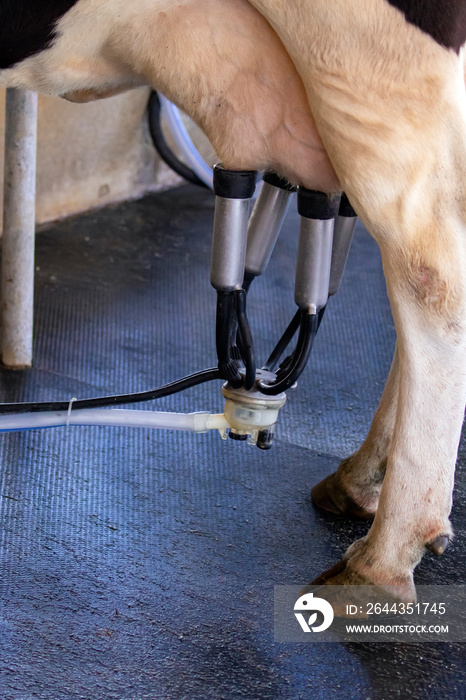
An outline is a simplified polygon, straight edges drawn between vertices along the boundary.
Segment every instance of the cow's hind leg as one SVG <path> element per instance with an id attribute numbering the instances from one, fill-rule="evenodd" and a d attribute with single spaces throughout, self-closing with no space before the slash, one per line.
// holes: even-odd
<path id="1" fill-rule="evenodd" d="M 398 374 L 399 368 L 397 347 L 395 350 L 393 361 L 381 399 L 368 434 L 360 449 L 341 462 L 336 472 L 326 477 L 312 489 L 311 496 L 313 503 L 324 510 L 335 514 L 369 520 L 373 518 L 377 509 L 395 423 L 398 392 Z"/>
<path id="2" fill-rule="evenodd" d="M 367 135 L 371 157 L 365 163 L 369 180 L 362 172 L 352 183 L 356 206 L 381 248 L 390 299 L 397 329 L 399 360 L 399 387 L 394 428 L 376 515 L 368 535 L 350 548 L 345 556 L 344 569 L 329 577 L 329 583 L 373 583 L 388 587 L 402 584 L 404 597 L 415 597 L 411 575 L 426 546 L 442 553 L 451 535 L 449 519 L 454 468 L 464 409 L 466 353 L 465 310 L 465 195 L 463 181 L 466 162 L 466 125 L 462 103 L 464 98 L 460 80 L 455 81 L 453 67 L 450 77 L 438 78 L 436 94 L 429 93 L 431 74 L 424 76 L 424 94 L 411 99 L 407 84 L 393 91 L 392 100 L 399 103 L 397 126 L 388 128 L 382 115 L 374 135 Z M 386 162 L 388 144 L 395 156 Z M 377 184 L 377 190 L 372 190 L 370 180 Z M 422 123 L 423 112 L 427 123 Z"/>
<path id="3" fill-rule="evenodd" d="M 336 472 L 328 476 L 312 488 L 311 497 L 314 504 L 327 512 L 348 517 L 364 519 L 372 519 L 376 512 L 386 468 L 391 439 L 394 431 L 398 393 L 398 353 L 396 348 L 384 391 L 367 437 L 359 449 L 341 462 Z M 463 55 L 464 74 L 466 79 L 466 51 Z"/>
<path id="4" fill-rule="evenodd" d="M 436 44 L 431 38 L 405 22 L 402 14 L 382 0 L 367 0 L 361 13 L 342 0 L 332 2 L 332 29 L 328 32 L 329 6 L 324 0 L 312 2 L 312 17 L 307 18 L 307 4 L 300 0 L 284 4 L 267 0 L 258 3 L 278 31 L 303 78 L 319 132 L 349 199 L 380 246 L 398 340 L 399 387 L 394 428 L 376 515 L 367 536 L 350 546 L 341 565 L 326 577 L 328 583 L 373 583 L 390 589 L 399 584 L 398 594 L 406 599 L 415 598 L 412 572 L 428 545 L 441 553 L 452 533 L 449 518 L 455 463 L 466 398 L 466 183 L 466 104 L 462 63 L 456 54 Z"/>

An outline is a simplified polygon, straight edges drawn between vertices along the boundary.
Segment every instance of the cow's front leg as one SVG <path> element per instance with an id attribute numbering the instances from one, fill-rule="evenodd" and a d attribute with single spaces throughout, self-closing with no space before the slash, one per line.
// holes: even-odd
<path id="1" fill-rule="evenodd" d="M 369 520 L 373 518 L 376 512 L 386 468 L 390 445 L 394 429 L 398 394 L 398 351 L 396 346 L 392 364 L 380 402 L 368 434 L 360 449 L 341 462 L 336 472 L 326 477 L 312 489 L 311 496 L 313 503 L 324 510 L 335 514 Z"/>

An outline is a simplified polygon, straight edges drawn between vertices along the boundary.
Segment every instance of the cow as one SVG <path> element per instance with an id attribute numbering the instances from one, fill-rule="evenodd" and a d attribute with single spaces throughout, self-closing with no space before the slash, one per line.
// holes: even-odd
<path id="1" fill-rule="evenodd" d="M 147 83 L 181 107 L 204 130 L 225 167 L 232 170 L 272 170 L 298 185 L 330 193 L 345 191 L 356 211 L 379 246 L 397 334 L 396 350 L 384 392 L 365 443 L 312 491 L 313 503 L 329 512 L 373 520 L 367 535 L 350 546 L 339 563 L 315 580 L 322 585 L 371 584 L 404 601 L 416 600 L 413 571 L 427 548 L 441 555 L 453 535 L 449 520 L 456 458 L 466 400 L 466 101 L 463 46 L 466 40 L 466 6 L 463 0 L 337 0 L 52 0 L 0 0 L 0 85 L 33 90 L 77 101 L 96 99 Z"/>

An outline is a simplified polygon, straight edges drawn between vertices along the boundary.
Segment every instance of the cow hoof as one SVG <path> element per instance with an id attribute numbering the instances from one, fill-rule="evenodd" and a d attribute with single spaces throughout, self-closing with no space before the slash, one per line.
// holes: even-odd
<path id="1" fill-rule="evenodd" d="M 406 581 L 402 584 L 381 586 L 375 583 L 352 568 L 347 559 L 343 559 L 315 579 L 301 591 L 300 595 L 311 592 L 317 597 L 325 599 L 331 604 L 336 617 L 367 618 L 372 605 L 376 604 L 390 608 L 397 603 L 416 603 L 416 594 L 414 584 L 411 579 Z M 357 609 L 358 613 L 348 611 Z"/>
<path id="2" fill-rule="evenodd" d="M 324 479 L 311 489 L 311 499 L 314 505 L 327 512 L 338 515 L 365 520 L 369 520 L 373 519 L 375 514 L 358 505 L 354 499 L 346 492 L 339 477 L 338 472 L 335 472 Z"/>
<path id="3" fill-rule="evenodd" d="M 429 542 L 425 545 L 427 549 L 434 553 L 435 555 L 439 556 L 443 554 L 447 547 L 450 541 L 450 537 L 447 535 L 439 535 L 433 540 Z"/>
<path id="4" fill-rule="evenodd" d="M 341 585 L 373 585 L 370 581 L 366 580 L 359 574 L 351 569 L 347 559 L 343 559 L 325 571 L 311 582 L 308 586 Z"/>

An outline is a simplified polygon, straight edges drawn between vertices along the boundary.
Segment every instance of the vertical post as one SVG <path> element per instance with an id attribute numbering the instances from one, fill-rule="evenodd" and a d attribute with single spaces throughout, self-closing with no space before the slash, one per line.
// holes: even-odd
<path id="1" fill-rule="evenodd" d="M 1 310 L 1 358 L 4 365 L 11 368 L 24 368 L 32 365 L 34 258 L 36 154 L 37 138 L 37 94 L 30 91 L 8 89 L 6 93 L 4 205 L 4 221 L 2 251 Z"/>

